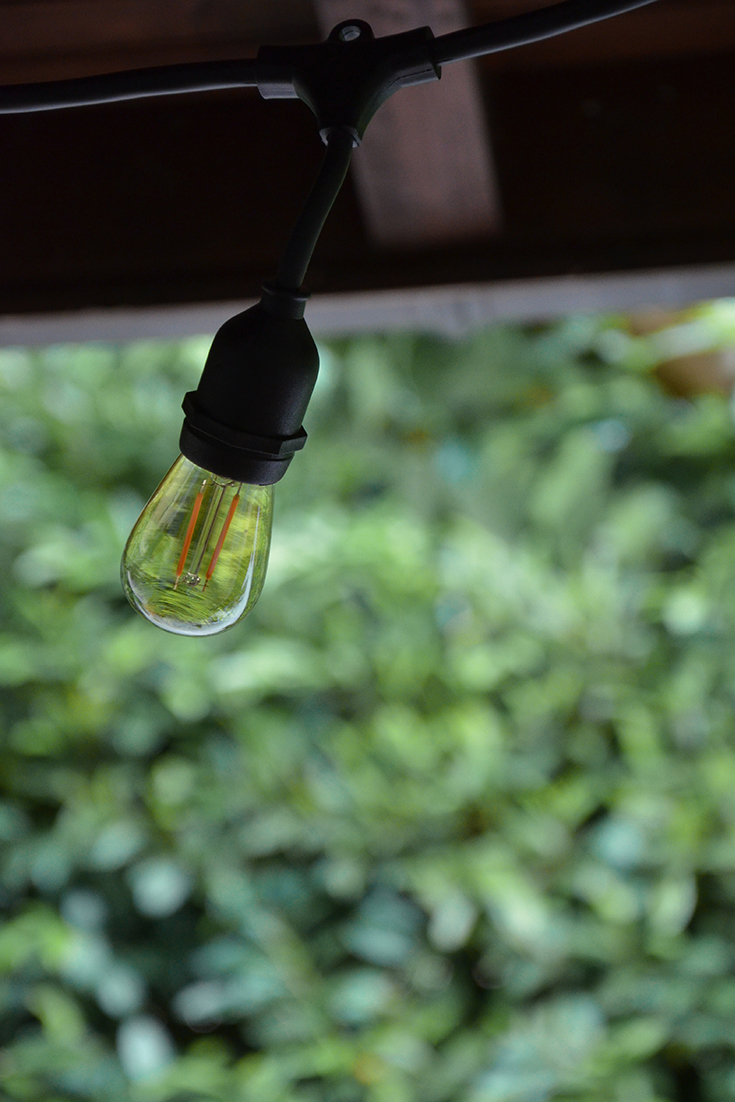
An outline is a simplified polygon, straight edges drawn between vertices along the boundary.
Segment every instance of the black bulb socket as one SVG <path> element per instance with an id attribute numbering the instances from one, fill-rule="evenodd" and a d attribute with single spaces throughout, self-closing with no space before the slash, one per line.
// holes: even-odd
<path id="1" fill-rule="evenodd" d="M 319 363 L 317 348 L 303 316 L 308 294 L 265 285 L 260 303 L 226 321 L 214 337 L 198 387 L 186 395 L 183 404 L 185 416 L 180 439 L 180 451 L 192 463 L 220 477 L 254 485 L 271 485 L 282 479 L 295 452 L 303 447 L 307 438 L 302 423 L 316 380 Z"/>

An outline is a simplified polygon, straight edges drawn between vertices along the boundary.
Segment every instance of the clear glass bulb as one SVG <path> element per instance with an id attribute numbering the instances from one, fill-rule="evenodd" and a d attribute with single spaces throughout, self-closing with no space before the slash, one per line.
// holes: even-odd
<path id="1" fill-rule="evenodd" d="M 251 609 L 262 591 L 270 545 L 274 487 L 242 484 L 216 476 L 179 456 L 141 513 L 127 543 L 121 565 L 122 584 L 133 607 L 155 625 L 173 633 L 187 635 L 212 635 L 231 627 Z"/>

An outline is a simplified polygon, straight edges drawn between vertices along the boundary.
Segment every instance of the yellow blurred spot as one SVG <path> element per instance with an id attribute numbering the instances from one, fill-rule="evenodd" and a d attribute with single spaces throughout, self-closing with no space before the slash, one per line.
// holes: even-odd
<path id="1" fill-rule="evenodd" d="M 359 1055 L 355 1061 L 353 1069 L 354 1078 L 359 1082 L 366 1085 L 370 1085 L 377 1082 L 385 1076 L 385 1065 L 379 1058 L 374 1055 L 369 1053 Z"/>

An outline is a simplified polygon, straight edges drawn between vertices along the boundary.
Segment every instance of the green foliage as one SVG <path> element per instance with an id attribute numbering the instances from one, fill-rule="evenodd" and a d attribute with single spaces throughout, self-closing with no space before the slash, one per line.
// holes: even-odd
<path id="1" fill-rule="evenodd" d="M 735 890 L 735 448 L 730 411 L 723 399 L 673 400 L 643 370 L 678 337 L 632 348 L 617 321 L 574 319 L 536 332 L 500 328 L 461 345 L 405 336 L 330 345 L 309 419 L 310 445 L 278 488 L 272 561 L 261 601 L 248 620 L 222 637 L 200 640 L 166 636 L 135 616 L 119 592 L 118 561 L 128 529 L 175 453 L 181 393 L 195 382 L 207 342 L 0 353 L 0 725 L 2 736 L 0 995 L 0 1094 L 14 1102 L 713 1102 L 734 1101 L 735 949 L 731 929 Z M 724 326 L 724 306 L 700 313 Z"/>

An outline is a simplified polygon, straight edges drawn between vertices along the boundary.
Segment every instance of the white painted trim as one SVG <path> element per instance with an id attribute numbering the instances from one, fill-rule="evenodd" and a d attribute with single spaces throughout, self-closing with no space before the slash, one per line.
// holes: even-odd
<path id="1" fill-rule="evenodd" d="M 539 321 L 569 314 L 614 311 L 633 313 L 652 307 L 680 308 L 698 301 L 735 296 L 735 264 L 502 282 L 373 292 L 315 296 L 306 312 L 312 332 L 321 336 L 366 332 L 409 330 L 458 337 L 486 325 L 507 321 Z M 119 342 L 141 339 L 167 339 L 213 333 L 225 319 L 249 305 L 245 302 L 225 302 L 216 304 L 94 310 L 0 318 L 0 346 L 27 346 L 94 341 Z"/>

